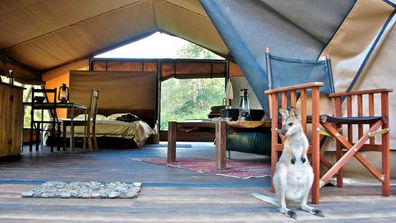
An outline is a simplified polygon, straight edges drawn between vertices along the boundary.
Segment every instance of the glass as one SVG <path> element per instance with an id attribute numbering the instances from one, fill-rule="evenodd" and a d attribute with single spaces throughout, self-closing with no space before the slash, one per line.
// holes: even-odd
<path id="1" fill-rule="evenodd" d="M 241 121 L 246 121 L 250 120 L 250 115 L 249 100 L 249 96 L 248 89 L 241 89 L 240 92 L 240 98 L 239 111 L 239 115 L 238 120 Z"/>

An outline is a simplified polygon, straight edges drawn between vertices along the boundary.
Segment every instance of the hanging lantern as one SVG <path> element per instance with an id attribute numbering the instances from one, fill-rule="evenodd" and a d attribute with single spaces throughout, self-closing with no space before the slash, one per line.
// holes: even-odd
<path id="1" fill-rule="evenodd" d="M 58 100 L 62 103 L 67 103 L 69 99 L 69 89 L 64 82 L 59 88 L 58 96 Z"/>
<path id="2" fill-rule="evenodd" d="M 248 89 L 241 89 L 240 92 L 240 99 L 239 110 L 239 114 L 238 121 L 248 121 L 252 118 L 250 118 L 250 113 L 248 93 Z"/>

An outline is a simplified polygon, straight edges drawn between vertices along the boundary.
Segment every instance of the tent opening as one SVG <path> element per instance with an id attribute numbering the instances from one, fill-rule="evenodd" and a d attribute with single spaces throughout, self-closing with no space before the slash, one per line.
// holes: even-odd
<path id="1" fill-rule="evenodd" d="M 211 107 L 222 104 L 225 86 L 225 75 L 213 75 L 213 70 L 219 65 L 211 65 L 211 75 L 207 74 L 206 64 L 194 64 L 189 62 L 197 59 L 223 61 L 225 59 L 210 51 L 195 44 L 174 36 L 163 33 L 157 32 L 148 37 L 103 53 L 95 56 L 94 59 L 99 60 L 107 58 L 116 59 L 136 58 L 137 59 L 166 59 L 161 62 L 165 69 L 162 68 L 160 72 L 159 92 L 158 96 L 159 104 L 159 124 L 160 130 L 168 130 L 168 121 L 180 121 L 188 119 L 206 119 Z M 186 60 L 179 64 L 175 64 L 173 59 L 179 59 Z M 174 69 L 184 69 L 179 71 Z M 99 62 L 95 63 L 98 67 Z"/>

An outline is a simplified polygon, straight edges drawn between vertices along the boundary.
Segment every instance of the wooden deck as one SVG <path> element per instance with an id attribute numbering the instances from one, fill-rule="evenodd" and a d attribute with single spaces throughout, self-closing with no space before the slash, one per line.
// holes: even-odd
<path id="1" fill-rule="evenodd" d="M 22 159 L 16 162 L 0 162 L 0 222 L 185 222 L 288 222 L 292 220 L 282 215 L 272 206 L 255 199 L 250 194 L 254 192 L 269 194 L 269 179 L 265 178 L 243 180 L 193 172 L 186 170 L 150 164 L 133 160 L 134 158 L 153 157 L 161 157 L 166 158 L 167 152 L 166 145 L 162 146 L 150 146 L 143 149 L 103 150 L 91 153 L 65 153 L 59 152 L 51 153 L 44 151 L 30 154 L 24 151 Z M 325 218 L 313 216 L 301 211 L 297 211 L 298 222 L 396 222 L 396 196 L 386 197 L 380 196 L 380 186 L 347 186 L 342 189 L 331 187 L 322 188 L 321 204 L 316 206 L 324 212 Z M 38 199 L 20 198 L 20 192 L 30 189 L 47 180 L 84 181 L 111 181 L 115 180 L 129 182 L 139 181 L 143 183 L 143 190 L 137 199 L 128 200 L 114 199 Z M 178 145 L 178 157 L 181 159 L 214 157 L 214 146 L 210 144 L 192 144 L 192 149 Z M 236 159 L 259 159 L 269 162 L 265 157 L 234 152 L 231 156 Z M 391 193 L 396 195 L 396 186 L 391 186 Z"/>

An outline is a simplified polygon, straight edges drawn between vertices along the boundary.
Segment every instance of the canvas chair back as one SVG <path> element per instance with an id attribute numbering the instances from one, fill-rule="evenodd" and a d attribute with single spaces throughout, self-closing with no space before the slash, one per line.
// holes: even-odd
<path id="1" fill-rule="evenodd" d="M 323 82 L 324 86 L 320 88 L 320 93 L 325 94 L 329 94 L 335 92 L 330 58 L 328 56 L 323 60 L 309 60 L 295 59 L 282 57 L 271 55 L 269 50 L 267 47 L 266 52 L 266 64 L 268 79 L 268 88 L 272 89 L 294 85 L 303 84 L 311 82 Z"/>

